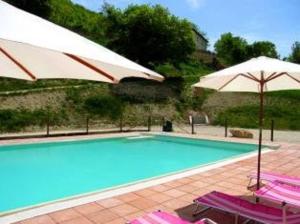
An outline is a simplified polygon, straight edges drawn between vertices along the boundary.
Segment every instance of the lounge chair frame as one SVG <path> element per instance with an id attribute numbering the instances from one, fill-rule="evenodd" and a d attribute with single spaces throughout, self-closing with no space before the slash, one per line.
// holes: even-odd
<path id="1" fill-rule="evenodd" d="M 198 211 L 201 206 L 203 207 L 203 205 L 199 204 L 195 199 L 194 201 L 194 205 L 195 203 L 196 207 L 193 213 L 193 217 L 194 216 L 205 213 L 207 211 L 211 209 L 215 209 L 219 211 L 223 212 L 227 214 L 231 214 L 235 216 L 235 224 L 238 224 L 239 220 L 239 218 L 240 214 L 232 212 L 231 212 L 217 208 L 218 207 L 205 206 L 199 211 Z M 241 224 L 246 224 L 250 222 L 251 220 L 252 219 L 248 219 L 246 220 Z"/>
<path id="2" fill-rule="evenodd" d="M 207 218 L 203 218 L 203 219 L 197 221 L 196 223 L 198 223 L 202 222 L 206 224 L 218 224 L 216 222 L 212 221 L 212 220 Z M 125 223 L 127 224 L 131 224 L 131 222 L 129 221 L 127 222 Z M 157 212 L 161 212 L 161 210 L 157 210 Z M 180 217 L 177 218 L 180 219 Z"/>
<path id="3" fill-rule="evenodd" d="M 211 209 L 215 209 L 222 212 L 233 214 L 235 217 L 235 224 L 238 224 L 240 216 L 246 218 L 246 220 L 242 223 L 245 224 L 251 221 L 259 222 L 263 222 L 262 221 L 261 219 L 255 219 L 255 217 L 246 215 L 242 213 L 232 210 L 224 208 L 220 208 L 220 207 L 209 204 L 207 204 L 204 202 L 200 202 L 196 199 L 195 198 L 194 202 L 196 205 L 196 207 L 194 211 L 194 215 L 195 215 L 206 212 L 207 210 Z M 286 203 L 282 203 L 282 214 L 281 223 L 283 224 L 287 224 L 287 218 L 288 220 L 287 211 L 287 205 Z M 203 207 L 199 212 L 196 211 L 198 211 L 200 206 Z M 252 202 L 247 201 L 250 203 Z M 235 197 L 234 195 L 233 197 Z"/>

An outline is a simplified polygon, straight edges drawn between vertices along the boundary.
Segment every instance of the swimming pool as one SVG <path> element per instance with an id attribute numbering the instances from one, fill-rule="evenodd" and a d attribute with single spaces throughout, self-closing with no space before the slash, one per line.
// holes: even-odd
<path id="1" fill-rule="evenodd" d="M 185 170 L 250 152 L 256 149 L 255 145 L 174 137 L 164 136 L 150 136 L 143 138 L 128 137 L 59 142 L 1 146 L 0 151 L 0 213 L 61 199 L 86 193 L 103 190 L 109 188 Z"/>

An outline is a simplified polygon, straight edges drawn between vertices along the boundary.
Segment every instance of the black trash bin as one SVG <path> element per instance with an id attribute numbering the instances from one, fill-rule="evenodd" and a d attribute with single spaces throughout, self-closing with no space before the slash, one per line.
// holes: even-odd
<path id="1" fill-rule="evenodd" d="M 173 126 L 171 121 L 167 120 L 167 122 L 166 120 L 163 126 L 163 131 L 166 132 L 172 132 L 173 130 Z"/>

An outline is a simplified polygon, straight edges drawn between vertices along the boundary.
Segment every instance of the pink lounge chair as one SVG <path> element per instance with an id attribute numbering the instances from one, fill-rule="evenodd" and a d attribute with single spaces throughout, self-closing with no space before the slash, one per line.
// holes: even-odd
<path id="1" fill-rule="evenodd" d="M 284 183 L 286 183 L 292 185 L 300 186 L 300 179 L 299 177 L 295 177 L 281 174 L 279 174 L 271 172 L 261 172 L 260 176 L 261 180 L 268 181 L 268 182 L 277 181 Z M 248 176 L 250 180 L 249 183 L 249 187 L 253 179 L 257 179 L 257 174 L 255 171 Z"/>
<path id="2" fill-rule="evenodd" d="M 149 213 L 142 217 L 134 219 L 133 221 L 129 222 L 129 224 L 193 224 L 180 218 L 165 212 L 161 211 L 154 211 L 156 212 Z M 212 221 L 207 219 L 203 219 L 203 220 L 197 222 L 194 224 L 217 224 Z"/>
<path id="3" fill-rule="evenodd" d="M 241 198 L 214 191 L 196 199 L 195 201 L 198 205 L 202 205 L 210 208 L 214 208 L 220 210 L 231 213 L 236 215 L 235 223 L 238 223 L 239 216 L 245 217 L 245 218 L 259 222 L 270 224 L 300 224 L 300 214 L 296 214 L 289 212 L 285 212 L 281 209 L 275 208 L 260 204 L 255 204 Z"/>
<path id="4" fill-rule="evenodd" d="M 253 193 L 257 196 L 257 197 L 269 200 L 275 202 L 280 203 L 284 206 L 293 207 L 299 209 L 300 209 L 300 188 L 299 186 L 295 186 L 289 185 L 275 181 L 276 182 L 271 182 L 266 185 Z"/>

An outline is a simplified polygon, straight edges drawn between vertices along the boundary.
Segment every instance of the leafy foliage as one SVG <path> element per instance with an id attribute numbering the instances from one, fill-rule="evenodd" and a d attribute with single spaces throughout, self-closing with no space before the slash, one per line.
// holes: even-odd
<path id="1" fill-rule="evenodd" d="M 224 33 L 226 34 L 222 34 L 220 39 L 216 42 L 214 46 L 217 56 L 224 64 L 229 65 L 233 65 L 245 61 L 247 57 L 247 47 L 248 45 L 246 40 L 242 38 L 237 36 L 233 36 L 232 33 Z"/>
<path id="2" fill-rule="evenodd" d="M 160 64 L 169 62 L 174 63 L 181 61 L 186 61 L 190 54 L 194 52 L 195 46 L 193 39 L 192 24 L 188 21 L 184 19 L 180 19 L 172 14 L 165 8 L 159 5 L 152 6 L 148 5 L 131 5 L 124 10 L 118 9 L 110 5 L 106 5 L 102 13 L 105 18 L 106 18 L 107 28 L 108 47 L 143 65 L 147 66 L 155 64 Z"/>
<path id="3" fill-rule="evenodd" d="M 189 60 L 183 63 L 180 63 L 176 66 L 170 63 L 160 64 L 155 67 L 155 70 L 166 77 L 184 77 L 190 79 L 194 81 L 198 81 L 199 77 L 202 75 L 208 74 L 214 70 L 205 65 L 193 60 Z"/>
<path id="4" fill-rule="evenodd" d="M 252 44 L 248 44 L 246 40 L 242 38 L 237 36 L 233 36 L 232 33 L 224 33 L 221 37 L 214 45 L 217 56 L 224 64 L 228 66 L 237 64 L 243 62 L 248 59 L 261 56 L 266 56 L 274 58 L 278 58 L 279 56 L 277 52 L 276 47 L 272 42 L 266 41 L 257 41 Z"/>
<path id="5" fill-rule="evenodd" d="M 47 18 L 50 14 L 51 10 L 50 9 L 50 1 L 52 0 L 3 0 L 19 8 L 34 14 L 44 18 Z"/>
<path id="6" fill-rule="evenodd" d="M 298 90 L 286 90 L 284 91 L 267 92 L 266 94 L 267 96 L 279 98 L 282 100 L 284 100 L 284 99 L 292 102 L 296 104 L 300 104 L 300 91 Z"/>
<path id="7" fill-rule="evenodd" d="M 105 24 L 104 19 L 100 14 L 89 10 L 78 4 L 74 4 L 69 0 L 51 0 L 51 5 L 50 3 L 51 11 L 49 18 L 50 20 L 57 24 L 67 28 L 88 38 L 98 43 L 102 44 L 106 44 Z"/>
<path id="8" fill-rule="evenodd" d="M 165 8 L 159 5 L 152 6 L 148 5 L 131 5 L 123 10 L 119 9 L 107 4 L 103 5 L 103 10 L 99 13 L 91 11 L 79 5 L 73 3 L 69 0 L 6 0 L 9 2 L 27 11 L 40 16 L 80 34 L 117 52 L 143 65 L 152 67 L 153 64 L 168 63 L 174 63 L 186 61 L 193 52 L 195 48 L 192 29 L 194 25 L 185 19 L 180 19 L 172 14 Z"/>
<path id="9" fill-rule="evenodd" d="M 264 127 L 269 129 L 272 118 L 275 122 L 275 129 L 281 129 L 300 130 L 300 109 L 296 106 L 286 107 L 286 105 L 273 105 L 265 108 L 265 112 Z M 258 121 L 259 105 L 247 105 L 245 106 L 233 107 L 226 110 L 218 114 L 216 121 L 215 119 L 215 124 L 219 124 L 223 125 L 226 118 L 230 126 L 235 127 L 254 128 L 258 128 Z"/>
<path id="10" fill-rule="evenodd" d="M 269 41 L 257 41 L 252 44 L 248 46 L 247 53 L 247 57 L 250 58 L 262 56 L 265 56 L 273 58 L 279 58 L 279 56 L 277 52 L 275 44 Z"/>
<path id="11" fill-rule="evenodd" d="M 45 126 L 48 121 L 52 125 L 59 125 L 68 120 L 66 116 L 63 112 L 64 111 L 54 111 L 49 108 L 45 109 L 41 109 L 30 111 L 32 110 L 24 109 L 8 109 L 0 110 L 0 132 L 15 132 L 23 130 L 28 127 L 31 126 L 38 126 L 42 127 Z"/>
<path id="12" fill-rule="evenodd" d="M 22 80 L 6 78 L 0 77 L 0 86 L 1 92 L 5 92 L 8 91 L 10 92 L 20 90 L 36 90 L 45 88 L 68 87 L 84 85 L 92 84 L 94 83 L 90 81 L 82 80 L 64 80 L 58 79 L 40 80 L 34 81 L 36 82 Z"/>
<path id="13" fill-rule="evenodd" d="M 104 117 L 112 119 L 116 119 L 120 117 L 122 115 L 123 107 L 122 103 L 121 102 L 118 98 L 108 95 L 104 96 L 94 96 L 90 97 L 85 100 L 85 104 L 84 106 L 87 111 L 92 115 L 94 115 L 100 117 Z"/>
<path id="14" fill-rule="evenodd" d="M 172 65 L 168 64 L 161 65 L 155 68 L 159 73 L 164 75 L 168 77 L 182 77 L 183 81 L 181 89 L 180 96 L 172 101 L 175 101 L 177 110 L 183 114 L 185 114 L 186 111 L 191 110 L 201 111 L 202 105 L 209 95 L 211 91 L 207 90 L 203 90 L 191 88 L 194 83 L 198 82 L 201 76 L 206 75 L 214 71 L 213 69 L 205 65 L 193 60 L 189 60 L 189 61 L 185 63 L 181 63 L 176 67 Z"/>
<path id="15" fill-rule="evenodd" d="M 288 58 L 289 61 L 292 62 L 300 64 L 300 42 L 295 42 L 292 47 L 292 52 Z"/>

